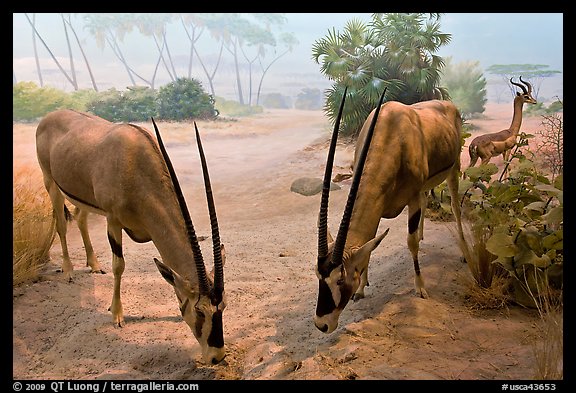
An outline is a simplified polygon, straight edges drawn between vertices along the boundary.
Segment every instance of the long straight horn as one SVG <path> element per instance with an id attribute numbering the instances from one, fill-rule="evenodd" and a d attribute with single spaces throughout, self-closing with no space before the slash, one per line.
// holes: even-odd
<path id="1" fill-rule="evenodd" d="M 214 289 L 217 294 L 222 294 L 224 289 L 224 281 L 223 264 L 221 246 L 217 217 L 212 190 L 204 152 L 201 141 L 199 132 L 196 123 L 194 122 L 196 137 L 202 168 L 207 200 L 211 226 L 214 258 Z"/>
<path id="2" fill-rule="evenodd" d="M 357 194 L 361 177 L 368 152 L 371 142 L 375 127 L 387 88 L 385 88 L 381 96 L 378 106 L 377 106 L 368 131 L 366 137 L 362 150 L 359 157 L 357 166 L 355 170 L 346 205 L 341 222 L 335 243 L 331 263 L 334 266 L 340 265 L 343 261 L 343 255 L 353 208 Z"/>
<path id="3" fill-rule="evenodd" d="M 529 95 L 532 91 L 532 87 L 530 83 L 523 80 L 521 75 L 519 78 L 520 81 L 528 87 L 528 93 Z"/>
<path id="4" fill-rule="evenodd" d="M 163 156 L 169 172 L 176 194 L 177 198 L 185 223 L 188 237 L 192 250 L 198 277 L 200 293 L 203 294 L 208 294 L 210 291 L 210 286 L 208 281 L 202 254 L 192 221 L 178 180 L 170 159 L 165 148 L 157 126 L 153 118 L 152 119 L 161 152 Z"/>
<path id="5" fill-rule="evenodd" d="M 328 213 L 328 206 L 332 172 L 339 128 L 346 96 L 347 94 L 347 86 L 344 91 L 338 114 L 335 123 L 331 139 L 325 172 L 324 176 L 323 185 L 318 223 L 318 259 L 320 263 L 328 254 L 328 241 L 327 237 L 328 229 L 327 223 Z"/>
<path id="6" fill-rule="evenodd" d="M 525 86 L 515 82 L 514 83 L 511 77 L 510 80 L 511 84 L 512 84 L 521 88 L 524 94 L 529 94 L 529 92 L 527 91 Z M 520 80 L 522 80 L 521 78 L 520 76 Z"/>

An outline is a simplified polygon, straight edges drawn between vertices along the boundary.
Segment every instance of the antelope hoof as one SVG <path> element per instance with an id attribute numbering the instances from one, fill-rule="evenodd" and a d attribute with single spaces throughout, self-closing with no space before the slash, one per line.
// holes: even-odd
<path id="1" fill-rule="evenodd" d="M 92 274 L 95 273 L 106 274 L 106 272 L 104 270 L 100 269 L 91 269 L 90 273 Z"/>
<path id="2" fill-rule="evenodd" d="M 421 287 L 423 288 L 419 288 L 417 291 L 421 298 L 426 299 L 430 298 L 425 288 Z"/>
<path id="3" fill-rule="evenodd" d="M 365 298 L 365 297 L 364 293 L 356 293 L 352 295 L 352 300 L 356 302 L 357 301 L 361 299 Z"/>

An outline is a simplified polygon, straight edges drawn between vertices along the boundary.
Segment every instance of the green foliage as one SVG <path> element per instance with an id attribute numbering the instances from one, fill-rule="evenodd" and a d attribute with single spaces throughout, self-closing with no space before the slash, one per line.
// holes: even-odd
<path id="1" fill-rule="evenodd" d="M 216 97 L 214 105 L 219 114 L 226 116 L 235 117 L 240 117 L 249 116 L 263 112 L 263 106 L 253 106 L 240 104 L 238 101 L 231 100 L 227 100 L 221 97 Z"/>
<path id="2" fill-rule="evenodd" d="M 523 133 L 511 159 L 517 161 L 506 180 L 491 181 L 491 176 L 499 171 L 493 164 L 466 169 L 467 179 L 461 183 L 461 187 L 466 188 L 470 196 L 468 201 L 471 206 L 469 213 L 474 228 L 488 231 L 489 236 L 486 242 L 486 250 L 495 256 L 495 263 L 502 266 L 514 279 L 516 301 L 526 306 L 535 306 L 534 301 L 552 285 L 561 286 L 561 280 L 551 283 L 550 277 L 561 275 L 563 263 L 563 183 L 561 174 L 552 182 L 538 170 L 533 161 L 528 158 L 529 147 L 525 154 L 519 147 L 528 147 L 527 140 L 530 136 Z"/>
<path id="3" fill-rule="evenodd" d="M 156 116 L 155 92 L 147 87 L 129 87 L 126 92 L 119 91 L 113 88 L 99 94 L 91 101 L 87 104 L 87 110 L 98 116 L 113 122 L 147 121 L 152 116 Z"/>
<path id="4" fill-rule="evenodd" d="M 37 119 L 52 111 L 63 108 L 73 107 L 73 102 L 68 94 L 60 90 L 50 87 L 39 87 L 33 82 L 19 82 L 13 86 L 13 121 L 32 121 Z"/>
<path id="5" fill-rule="evenodd" d="M 322 109 L 323 103 L 323 98 L 322 93 L 319 89 L 315 88 L 304 88 L 298 95 L 295 102 L 295 108 L 298 109 L 311 110 L 315 110 Z"/>
<path id="6" fill-rule="evenodd" d="M 271 108 L 286 109 L 290 109 L 292 106 L 291 98 L 280 93 L 270 93 L 263 96 L 262 103 L 264 107 Z"/>
<path id="7" fill-rule="evenodd" d="M 182 78 L 178 78 L 177 80 L 160 88 L 157 96 L 158 114 L 161 119 L 179 121 L 183 120 L 198 119 L 210 120 L 215 118 L 219 115 L 214 106 L 215 101 L 213 97 L 205 92 L 200 82 L 194 79 Z"/>
<path id="8" fill-rule="evenodd" d="M 483 76 L 482 70 L 479 67 L 479 62 L 463 62 L 452 65 L 451 58 L 447 58 L 445 62 L 445 66 L 441 81 L 450 94 L 451 99 L 459 109 L 463 117 L 468 117 L 473 114 L 483 113 L 485 109 L 486 100 L 486 80 Z"/>
<path id="9" fill-rule="evenodd" d="M 321 72 L 334 81 L 332 87 L 328 92 L 324 110 L 333 122 L 336 117 L 345 86 L 348 86 L 348 95 L 342 118 L 341 131 L 344 135 L 355 135 L 361 128 L 367 116 L 376 105 L 385 87 L 387 87 L 386 100 L 395 100 L 408 104 L 436 98 L 449 98 L 446 89 L 439 86 L 440 71 L 444 64 L 442 58 L 434 54 L 441 46 L 446 44 L 451 40 L 451 35 L 440 32 L 439 16 L 420 13 L 394 13 L 390 14 L 373 14 L 371 23 L 367 25 L 355 19 L 348 21 L 343 32 L 329 31 L 327 36 L 316 41 L 312 48 L 312 58 L 321 65 Z"/>

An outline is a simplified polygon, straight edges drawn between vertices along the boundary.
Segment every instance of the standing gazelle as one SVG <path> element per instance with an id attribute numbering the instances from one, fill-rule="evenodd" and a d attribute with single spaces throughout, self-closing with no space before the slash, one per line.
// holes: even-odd
<path id="1" fill-rule="evenodd" d="M 218 364 L 225 356 L 223 334 L 222 313 L 226 305 L 224 288 L 223 265 L 224 250 L 220 243 L 217 218 L 205 159 L 197 128 L 196 135 L 201 161 L 211 222 L 214 253 L 214 280 L 207 274 L 198 240 L 177 178 L 153 118 L 158 144 L 148 130 L 132 124 L 115 124 L 93 115 L 69 110 L 59 110 L 46 115 L 38 126 L 36 134 L 37 155 L 54 211 L 63 254 L 63 271 L 67 279 L 71 279 L 73 267 L 68 254 L 66 238 L 65 198 L 76 206 L 78 223 L 87 253 L 87 263 L 95 273 L 101 271 L 89 238 L 86 217 L 88 211 L 104 215 L 107 220 L 107 232 L 113 255 L 114 292 L 110 309 L 115 324 L 122 327 L 124 320 L 120 291 L 121 278 L 125 265 L 122 249 L 122 229 L 136 242 L 143 243 L 152 240 L 164 262 L 153 258 L 161 274 L 174 288 L 182 315 L 200 344 L 205 361 Z"/>
<path id="2" fill-rule="evenodd" d="M 364 297 L 364 288 L 368 283 L 368 264 L 371 253 L 388 233 L 376 234 L 381 218 L 396 218 L 408 205 L 408 236 L 407 241 L 414 263 L 416 293 L 423 298 L 428 297 L 419 268 L 418 253 L 426 201 L 424 193 L 447 179 L 451 197 L 451 203 L 458 227 L 460 239 L 464 243 L 458 200 L 458 183 L 460 163 L 462 121 L 457 108 L 449 101 L 432 100 L 408 105 L 391 101 L 382 105 L 385 90 L 378 106 L 373 110 L 366 120 L 359 135 L 356 146 L 353 178 L 339 230 L 335 242 L 328 231 L 327 224 L 328 200 L 331 176 L 339 125 L 346 95 L 345 91 L 334 128 L 327 161 L 318 224 L 318 255 L 316 273 L 319 280 L 319 289 L 314 323 L 319 330 L 328 334 L 336 329 L 340 315 L 350 299 L 356 300 Z"/>

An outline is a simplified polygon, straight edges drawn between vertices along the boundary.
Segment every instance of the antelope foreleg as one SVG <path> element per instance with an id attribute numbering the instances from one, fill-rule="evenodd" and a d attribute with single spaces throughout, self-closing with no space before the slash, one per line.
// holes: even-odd
<path id="1" fill-rule="evenodd" d="M 419 227 L 423 213 L 420 208 L 421 204 L 421 197 L 419 194 L 418 198 L 412 201 L 408 205 L 408 215 L 409 213 L 408 230 L 407 243 L 413 259 L 415 274 L 415 289 L 417 294 L 423 298 L 428 298 L 428 295 L 424 285 L 424 281 L 421 275 L 418 258 L 420 235 Z"/>
<path id="2" fill-rule="evenodd" d="M 112 302 L 109 309 L 112 313 L 114 324 L 121 328 L 124 323 L 123 311 L 120 294 L 121 278 L 125 268 L 125 264 L 122 251 L 122 237 L 121 226 L 112 224 L 108 220 L 108 237 L 111 247 L 113 255 L 112 263 L 112 267 L 114 278 L 114 286 Z"/>
<path id="3" fill-rule="evenodd" d="M 368 277 L 368 266 L 366 266 L 366 267 L 362 272 L 360 278 L 360 283 L 358 288 L 352 297 L 352 300 L 356 301 L 361 299 L 365 297 L 364 290 L 364 286 L 369 286 Z"/>

